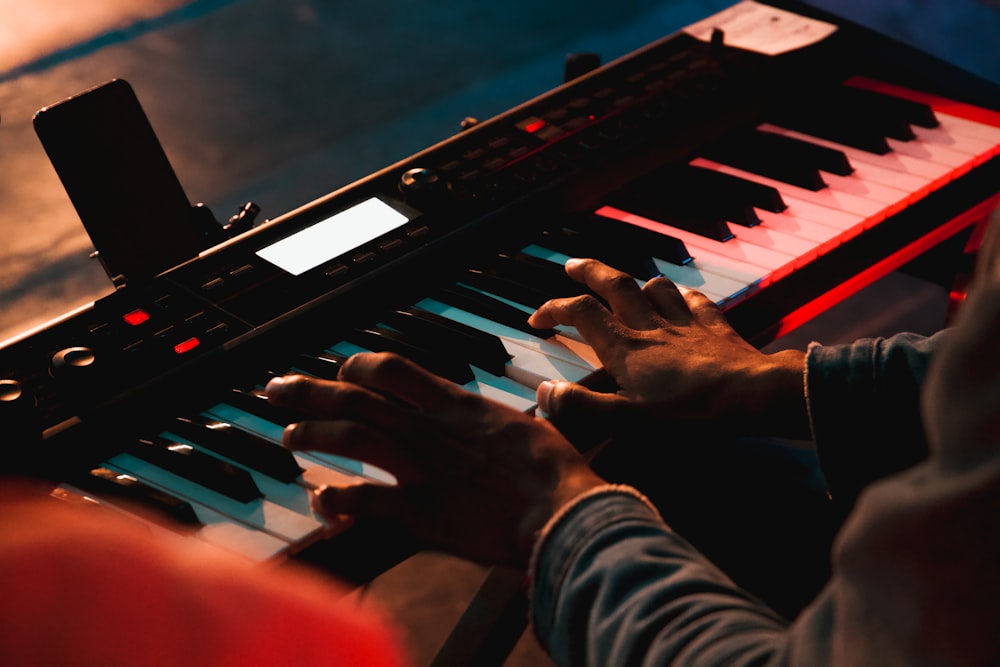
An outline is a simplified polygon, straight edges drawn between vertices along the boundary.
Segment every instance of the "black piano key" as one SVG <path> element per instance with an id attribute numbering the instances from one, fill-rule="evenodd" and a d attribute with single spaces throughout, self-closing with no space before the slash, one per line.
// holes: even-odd
<path id="1" fill-rule="evenodd" d="M 686 164 L 681 171 L 681 183 L 693 191 L 704 195 L 710 201 L 717 198 L 726 206 L 750 206 L 773 212 L 783 212 L 787 207 L 779 191 L 773 187 L 737 176 Z"/>
<path id="2" fill-rule="evenodd" d="M 841 90 L 841 95 L 846 100 L 843 104 L 872 110 L 872 112 L 887 117 L 893 117 L 914 125 L 927 128 L 934 128 L 939 126 L 939 122 L 932 107 L 927 104 L 876 91 L 848 86 L 844 86 Z"/>
<path id="3" fill-rule="evenodd" d="M 554 296 L 535 287 L 518 282 L 508 277 L 494 273 L 483 269 L 473 268 L 468 270 L 459 277 L 460 282 L 511 301 L 535 308 L 537 308 Z"/>
<path id="4" fill-rule="evenodd" d="M 783 137 L 753 131 L 731 133 L 720 140 L 699 148 L 699 155 L 711 160 L 810 190 L 816 191 L 826 187 L 818 166 L 794 141 L 780 141 Z"/>
<path id="5" fill-rule="evenodd" d="M 120 498 L 141 507 L 148 508 L 183 526 L 190 527 L 202 525 L 189 502 L 153 487 L 127 474 L 118 472 L 105 467 L 95 467 L 84 474 L 71 478 L 71 483 L 85 491 L 101 496 Z"/>
<path id="6" fill-rule="evenodd" d="M 799 161 L 811 165 L 820 170 L 839 175 L 847 176 L 853 173 L 854 169 L 847 156 L 843 151 L 807 141 L 762 130 L 754 130 L 753 133 L 758 139 L 762 148 L 772 152 L 776 155 L 787 156 L 789 160 Z"/>
<path id="7" fill-rule="evenodd" d="M 189 445 L 170 440 L 159 436 L 148 438 L 141 438 L 128 443 L 125 450 L 130 454 L 195 483 L 244 503 L 264 497 L 247 471 L 227 462 L 200 451 Z"/>
<path id="8" fill-rule="evenodd" d="M 670 183 L 669 179 L 651 178 L 644 178 L 625 189 L 608 197 L 606 203 L 621 210 L 672 226 L 703 237 L 722 242 L 729 240 L 734 236 L 724 217 L 704 206 L 704 202 L 693 201 L 681 190 Z"/>
<path id="9" fill-rule="evenodd" d="M 329 352 L 324 352 L 314 355 L 302 353 L 291 362 L 291 372 L 299 371 L 318 378 L 330 380 L 337 380 L 339 376 L 339 371 L 347 357 Z"/>
<path id="10" fill-rule="evenodd" d="M 521 252 L 501 252 L 495 258 L 492 267 L 500 274 L 520 283 L 532 285 L 543 291 L 552 298 L 558 298 L 582 294 L 589 291 L 586 286 L 573 280 L 567 275 L 562 267 L 537 257 Z"/>
<path id="11" fill-rule="evenodd" d="M 543 243 L 556 250 L 572 257 L 592 257 L 641 279 L 649 279 L 660 274 L 652 257 L 677 265 L 685 265 L 693 260 L 683 241 L 674 237 L 606 218 L 592 213 L 586 213 L 567 219 L 560 227 L 545 231 Z"/>
<path id="12" fill-rule="evenodd" d="M 303 471 L 290 451 L 277 444 L 218 420 L 200 415 L 195 417 L 179 417 L 169 424 L 165 430 L 237 462 L 249 468 L 286 483 L 296 480 Z"/>
<path id="13" fill-rule="evenodd" d="M 528 315 L 521 310 L 493 297 L 461 285 L 453 285 L 440 288 L 428 295 L 433 299 L 503 325 L 540 338 L 552 338 L 556 332 L 552 329 L 537 329 L 528 325 L 527 320 Z"/>
<path id="14" fill-rule="evenodd" d="M 383 326 L 376 326 L 352 330 L 345 335 L 345 340 L 373 352 L 393 352 L 407 358 L 435 374 L 459 384 L 465 384 L 474 380 L 475 376 L 468 364 L 448 354 L 446 350 L 423 347 L 413 338 Z"/>
<path id="15" fill-rule="evenodd" d="M 416 307 L 411 307 L 406 309 L 396 310 L 381 318 L 383 322 L 430 345 L 430 341 L 436 341 L 441 348 L 454 350 L 459 357 L 467 360 L 471 364 L 497 376 L 504 375 L 506 364 L 511 358 L 500 339 L 493 335 Z"/>
<path id="16" fill-rule="evenodd" d="M 308 419 L 307 415 L 291 409 L 273 405 L 268 401 L 263 387 L 252 387 L 248 388 L 235 388 L 223 397 L 223 402 L 277 425 L 285 426 Z"/>
<path id="17" fill-rule="evenodd" d="M 760 219 L 747 195 L 736 187 L 741 179 L 725 174 L 687 165 L 672 165 L 657 171 L 655 177 L 670 184 L 672 190 L 683 194 L 684 201 L 693 203 L 697 201 L 697 210 L 707 215 L 741 225 L 750 227 L 760 224 Z"/>
<path id="18" fill-rule="evenodd" d="M 779 126 L 879 155 L 887 155 L 891 150 L 886 138 L 890 136 L 881 125 L 869 118 L 864 108 L 843 108 L 827 97 L 800 104 L 778 105 L 768 113 L 767 121 Z"/>

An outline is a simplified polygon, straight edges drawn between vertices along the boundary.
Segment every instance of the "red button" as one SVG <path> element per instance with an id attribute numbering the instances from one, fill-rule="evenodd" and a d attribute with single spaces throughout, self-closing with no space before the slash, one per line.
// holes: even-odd
<path id="1" fill-rule="evenodd" d="M 183 354 L 192 350 L 200 344 L 199 338 L 193 337 L 175 345 L 174 348 L 175 353 L 179 354 Z"/>
<path id="2" fill-rule="evenodd" d="M 133 326 L 136 326 L 149 320 L 150 316 L 147 312 L 141 309 L 136 309 L 124 315 L 123 320 L 127 323 Z"/>

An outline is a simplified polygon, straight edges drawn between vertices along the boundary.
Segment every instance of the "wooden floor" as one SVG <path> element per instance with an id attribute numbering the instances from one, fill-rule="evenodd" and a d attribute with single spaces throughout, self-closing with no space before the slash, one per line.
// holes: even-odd
<path id="1" fill-rule="evenodd" d="M 425 3 L 420 6 L 394 0 L 332 4 L 315 0 L 123 0 L 73 4 L 51 0 L 28 3 L 0 0 L 0 223 L 0 342 L 112 291 L 111 282 L 89 254 L 93 248 L 31 128 L 35 110 L 111 78 L 124 78 L 133 85 L 191 201 L 205 203 L 223 220 L 250 199 L 262 206 L 262 216 L 272 218 L 456 133 L 464 116 L 486 118 L 560 84 L 565 53 L 593 50 L 609 61 L 730 4 L 729 0 L 631 0 L 565 3 Z M 389 607 L 405 630 L 415 665 L 430 665 L 487 573 L 483 568 L 435 554 L 421 554 L 390 571 L 356 594 L 360 603 Z M 992 41 L 1000 31 L 1000 13 L 988 2 L 957 0 L 936 11 L 915 0 L 814 2 L 839 9 L 844 14 L 932 51 L 999 82 L 1000 62 Z M 892 330 L 904 321 L 916 329 L 939 327 L 943 293 L 895 275 L 783 343 L 797 345 L 817 335 L 828 342 Z M 527 632 L 505 663 L 509 667 L 541 667 L 550 663 Z M 887 300 L 903 310 L 886 317 Z"/>

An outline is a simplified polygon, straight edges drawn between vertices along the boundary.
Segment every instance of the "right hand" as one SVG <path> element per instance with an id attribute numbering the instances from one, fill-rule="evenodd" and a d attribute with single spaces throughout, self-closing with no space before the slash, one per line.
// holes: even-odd
<path id="1" fill-rule="evenodd" d="M 596 392 L 573 383 L 548 382 L 539 387 L 538 405 L 556 421 L 626 425 L 638 421 L 685 419 L 703 421 L 725 419 L 732 428 L 747 433 L 808 437 L 803 378 L 805 353 L 790 350 L 768 355 L 753 347 L 732 328 L 719 308 L 701 292 L 677 286 L 665 278 L 655 278 L 640 288 L 633 277 L 593 259 L 570 259 L 566 264 L 567 275 L 589 287 L 609 304 L 610 310 L 590 295 L 549 300 L 528 319 L 531 325 L 542 328 L 564 325 L 575 326 L 595 351 L 619 389 L 614 394 Z"/>

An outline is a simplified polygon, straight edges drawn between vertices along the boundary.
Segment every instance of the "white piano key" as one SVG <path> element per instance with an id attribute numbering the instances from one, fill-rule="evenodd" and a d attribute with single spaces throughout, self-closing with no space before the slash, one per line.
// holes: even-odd
<path id="1" fill-rule="evenodd" d="M 579 381 L 587 377 L 600 366 L 591 348 L 588 353 L 589 361 L 580 354 L 582 348 L 572 349 L 578 342 L 556 336 L 556 340 L 542 339 L 432 299 L 425 299 L 414 305 L 429 311 L 498 336 L 512 358 L 508 363 L 507 377 L 532 388 L 542 381 L 549 379 L 560 379 Z"/>
<path id="2" fill-rule="evenodd" d="M 916 158 L 912 156 L 893 152 L 882 155 L 872 153 L 848 146 L 770 124 L 761 124 L 758 129 L 764 130 L 785 135 L 843 151 L 853 165 L 857 168 L 858 163 L 868 163 L 876 165 L 882 168 L 927 178 L 935 189 L 940 187 L 950 180 L 951 168 L 947 165 Z"/>
<path id="3" fill-rule="evenodd" d="M 785 192 L 783 196 L 788 206 L 785 213 L 807 220 L 829 226 L 839 230 L 841 241 L 851 238 L 862 232 L 868 219 L 864 216 L 834 209 L 825 206 L 821 206 L 809 201 L 800 199 L 790 192 Z"/>
<path id="4" fill-rule="evenodd" d="M 101 508 L 114 512 L 171 539 L 179 535 L 184 539 L 190 538 L 253 562 L 261 562 L 279 558 L 289 553 L 290 543 L 267 533 L 248 527 L 193 501 L 188 501 L 202 525 L 186 526 L 180 533 L 158 521 L 154 513 L 144 512 L 143 508 L 121 498 L 82 490 L 68 484 L 62 484 L 57 490 L 97 504 Z M 125 471 L 116 470 L 119 474 Z"/>
<path id="5" fill-rule="evenodd" d="M 896 205 L 906 201 L 906 190 L 874 181 L 865 180 L 860 173 L 856 172 L 847 176 L 827 173 L 823 173 L 823 178 L 831 188 L 860 197 L 877 201 L 890 206 Z"/>
<path id="6" fill-rule="evenodd" d="M 269 500 L 306 516 L 312 517 L 318 522 L 323 521 L 312 509 L 310 504 L 311 486 L 295 482 L 285 483 L 250 468 L 237 461 L 219 454 L 208 448 L 200 446 L 198 442 L 166 431 L 162 435 L 176 441 L 186 443 L 209 454 L 246 470 L 251 476 L 264 496 Z"/>
<path id="7" fill-rule="evenodd" d="M 735 237 L 724 243 L 706 238 L 666 224 L 611 207 L 606 206 L 594 211 L 598 214 L 656 230 L 660 226 L 666 233 L 681 239 L 685 244 L 695 259 L 710 260 L 714 266 L 727 267 L 733 271 L 755 272 L 753 268 L 762 269 L 764 274 L 772 279 L 786 275 L 795 269 L 795 256 L 743 241 L 739 230 L 734 230 Z"/>
<path id="8" fill-rule="evenodd" d="M 990 157 L 1000 151 L 1000 128 L 990 125 L 955 116 L 944 112 L 934 111 L 939 123 L 939 127 L 935 128 L 914 127 L 914 131 L 918 138 L 926 142 L 939 144 L 970 155 Z"/>
<path id="9" fill-rule="evenodd" d="M 271 534 L 292 543 L 306 542 L 322 534 L 325 526 L 312 517 L 302 515 L 265 498 L 240 503 L 131 455 L 122 452 L 108 460 L 114 468 L 135 476 L 139 479 L 187 500 L 197 502 L 246 525 Z"/>
<path id="10" fill-rule="evenodd" d="M 782 195 L 786 192 L 792 193 L 798 198 L 826 207 L 850 212 L 870 218 L 877 217 L 885 217 L 885 206 L 882 202 L 838 190 L 834 184 L 817 191 L 813 191 L 722 164 L 701 158 L 695 158 L 690 164 L 731 174 L 777 188 Z"/>
<path id="11" fill-rule="evenodd" d="M 887 137 L 887 142 L 892 150 L 897 153 L 906 155 L 926 161 L 941 164 L 950 168 L 950 173 L 960 175 L 975 166 L 977 161 L 968 154 L 951 148 L 947 146 L 918 140 L 902 141 Z"/>
<path id="12" fill-rule="evenodd" d="M 535 393 L 523 385 L 511 381 L 507 378 L 496 376 L 477 367 L 471 366 L 475 379 L 460 386 L 470 392 L 487 397 L 521 411 L 532 411 L 535 406 Z M 346 356 L 370 351 L 345 341 L 341 341 L 332 346 L 329 351 Z"/>
<path id="13" fill-rule="evenodd" d="M 742 241 L 750 243 L 759 247 L 768 248 L 792 257 L 796 266 L 800 266 L 805 262 L 812 261 L 817 255 L 817 248 L 816 243 L 763 224 L 752 227 L 739 227 L 737 231 L 737 238 Z"/>
<path id="14" fill-rule="evenodd" d="M 296 452 L 295 457 L 306 470 L 302 478 L 307 482 L 317 486 L 325 483 L 340 484 L 347 479 L 360 478 L 366 481 L 374 481 L 393 484 L 395 479 L 385 471 L 364 462 L 331 454 L 316 452 Z M 209 408 L 206 413 L 249 432 L 280 444 L 285 427 L 225 403 L 219 403 Z M 332 468 L 328 471 L 320 470 L 319 466 Z"/>
<path id="15" fill-rule="evenodd" d="M 779 231 L 808 241 L 817 254 L 823 254 L 842 243 L 842 230 L 799 216 L 793 207 L 780 213 L 758 210 L 758 216 L 761 221 L 760 225 L 765 228 Z"/>
<path id="16" fill-rule="evenodd" d="M 744 294 L 750 287 L 746 283 L 704 270 L 696 260 L 682 266 L 657 258 L 652 258 L 659 273 L 679 285 L 700 291 L 718 304 L 727 303 Z M 564 254 L 536 245 L 525 246 L 522 251 L 562 266 L 570 257 Z M 637 277 L 637 283 L 641 285 L 645 282 Z"/>

